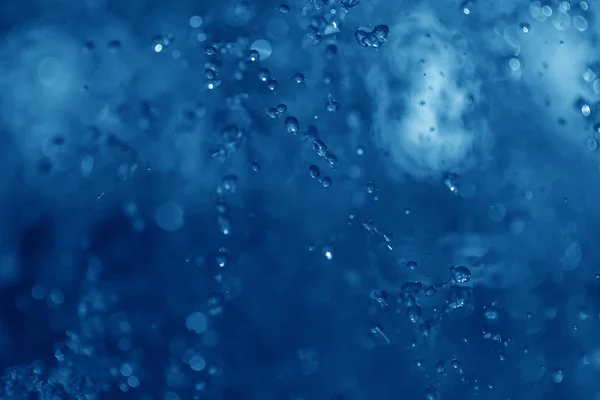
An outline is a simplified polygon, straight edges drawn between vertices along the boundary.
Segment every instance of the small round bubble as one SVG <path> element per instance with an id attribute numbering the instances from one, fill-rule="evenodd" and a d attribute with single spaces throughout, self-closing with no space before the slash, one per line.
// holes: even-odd
<path id="1" fill-rule="evenodd" d="M 260 171 L 261 167 L 259 163 L 257 161 L 253 161 L 251 166 L 252 166 L 253 171 L 257 172 Z"/>
<path id="2" fill-rule="evenodd" d="M 248 60 L 252 62 L 255 62 L 260 60 L 260 55 L 258 51 L 253 49 L 249 52 L 248 56 Z"/>
<path id="3" fill-rule="evenodd" d="M 285 14 L 289 13 L 290 11 L 290 7 L 286 4 L 280 4 L 277 9 L 280 13 Z"/>
<path id="4" fill-rule="evenodd" d="M 267 82 L 267 88 L 272 91 L 274 91 L 278 86 L 278 82 L 274 79 L 272 79 Z"/>
<path id="5" fill-rule="evenodd" d="M 204 54 L 208 56 L 210 56 L 215 55 L 217 51 L 215 47 L 213 46 L 206 46 L 204 50 Z"/>
<path id="6" fill-rule="evenodd" d="M 315 165 L 311 165 L 309 168 L 309 174 L 311 178 L 316 179 L 320 176 L 320 172 L 319 168 Z"/>
<path id="7" fill-rule="evenodd" d="M 332 184 L 332 180 L 331 178 L 326 176 L 325 178 L 324 176 L 321 182 L 322 186 L 326 188 L 330 187 Z"/>
<path id="8" fill-rule="evenodd" d="M 299 128 L 299 124 L 298 120 L 294 117 L 290 116 L 285 119 L 285 124 L 286 130 L 290 133 L 294 134 L 298 132 Z"/>
<path id="9" fill-rule="evenodd" d="M 304 75 L 303 74 L 298 72 L 294 76 L 294 80 L 297 84 L 301 84 L 304 83 L 305 79 Z"/>
<path id="10" fill-rule="evenodd" d="M 284 104 L 278 104 L 276 107 L 277 112 L 281 114 L 285 113 L 287 110 L 287 106 Z"/>

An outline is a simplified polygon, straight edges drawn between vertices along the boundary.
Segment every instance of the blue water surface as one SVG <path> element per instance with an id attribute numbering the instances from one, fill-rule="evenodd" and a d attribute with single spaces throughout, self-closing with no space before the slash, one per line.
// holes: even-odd
<path id="1" fill-rule="evenodd" d="M 281 400 L 467 400 L 600 400 L 600 251 L 596 241 L 600 234 L 600 159 L 600 75 L 597 1 L 295 0 L 284 3 L 268 0 L 129 0 L 4 0 L 0 5 L 0 368 L 0 399 Z"/>

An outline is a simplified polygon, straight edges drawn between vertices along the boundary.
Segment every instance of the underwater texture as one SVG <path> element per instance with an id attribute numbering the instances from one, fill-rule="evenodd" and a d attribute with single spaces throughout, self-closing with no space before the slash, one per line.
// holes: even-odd
<path id="1" fill-rule="evenodd" d="M 204 400 L 600 400 L 600 148 L 600 1 L 456 0 L 223 0 L 3 0 L 0 4 L 0 400 Z"/>

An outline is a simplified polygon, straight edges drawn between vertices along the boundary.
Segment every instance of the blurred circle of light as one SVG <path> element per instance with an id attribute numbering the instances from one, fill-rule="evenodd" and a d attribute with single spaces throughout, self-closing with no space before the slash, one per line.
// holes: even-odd
<path id="1" fill-rule="evenodd" d="M 45 57 L 39 64 L 38 70 L 38 74 L 39 80 L 42 85 L 47 87 L 55 85 L 59 79 L 61 75 L 62 71 L 62 66 L 60 61 L 53 57 Z"/>
<path id="2" fill-rule="evenodd" d="M 196 16 L 192 16 L 189 21 L 190 27 L 194 28 L 198 28 L 203 24 L 203 20 L 202 17 L 195 15 Z"/>
<path id="3" fill-rule="evenodd" d="M 586 19 L 582 16 L 576 16 L 572 18 L 572 23 L 575 28 L 580 31 L 586 31 L 588 27 L 588 23 Z"/>
<path id="4" fill-rule="evenodd" d="M 172 202 L 166 202 L 157 208 L 155 215 L 155 219 L 158 226 L 162 229 L 169 232 L 173 232 L 179 230 L 183 226 L 184 222 L 183 215 L 183 211 L 180 205 L 176 203 Z"/>
<path id="5" fill-rule="evenodd" d="M 262 39 L 258 39 L 260 40 L 256 40 L 251 46 L 251 49 L 258 51 L 258 52 L 260 56 L 260 60 L 266 60 L 272 53 L 272 47 L 270 43 L 266 40 Z"/>
<path id="6" fill-rule="evenodd" d="M 201 334 L 205 332 L 207 328 L 207 319 L 203 313 L 197 312 L 192 312 L 186 319 L 186 326 L 188 330 L 193 331 L 197 334 Z"/>

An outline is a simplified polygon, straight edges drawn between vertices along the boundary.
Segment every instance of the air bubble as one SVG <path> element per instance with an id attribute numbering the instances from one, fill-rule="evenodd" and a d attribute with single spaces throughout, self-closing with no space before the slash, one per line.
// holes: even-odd
<path id="1" fill-rule="evenodd" d="M 311 165 L 308 170 L 311 178 L 316 179 L 320 176 L 320 172 L 319 168 L 315 165 Z"/>
<path id="2" fill-rule="evenodd" d="M 289 13 L 290 11 L 290 7 L 286 4 L 281 4 L 277 9 L 280 13 L 285 14 Z"/>
<path id="3" fill-rule="evenodd" d="M 251 166 L 252 166 L 253 171 L 258 172 L 259 172 L 261 167 L 259 163 L 257 161 L 253 161 Z"/>
<path id="4" fill-rule="evenodd" d="M 203 21 L 202 17 L 195 15 L 190 18 L 189 23 L 190 27 L 195 28 L 195 29 L 200 27 L 203 23 Z"/>
<path id="5" fill-rule="evenodd" d="M 585 104 L 583 104 L 581 108 L 581 111 L 584 116 L 589 116 L 591 112 L 589 105 Z"/>
<path id="6" fill-rule="evenodd" d="M 459 283 L 466 283 L 470 281 L 471 279 L 471 271 L 466 267 L 456 265 L 452 267 L 450 267 L 450 273 L 452 277 L 452 282 Z"/>
<path id="7" fill-rule="evenodd" d="M 285 119 L 285 126 L 287 131 L 292 134 L 296 134 L 298 132 L 299 128 L 299 124 L 298 120 L 294 117 L 290 116 Z"/>
<path id="8" fill-rule="evenodd" d="M 321 182 L 321 183 L 324 188 L 329 188 L 332 184 L 332 179 L 330 177 L 326 176 L 325 178 L 324 176 Z"/>
<path id="9" fill-rule="evenodd" d="M 162 205 L 156 209 L 155 216 L 155 220 L 158 226 L 162 229 L 169 232 L 173 232 L 179 230 L 183 226 L 184 222 L 183 215 L 183 211 L 180 205 L 176 203 L 172 202 L 167 202 Z"/>
<path id="10" fill-rule="evenodd" d="M 301 84 L 304 83 L 305 79 L 304 75 L 303 74 L 298 72 L 294 76 L 294 80 L 297 84 Z"/>

